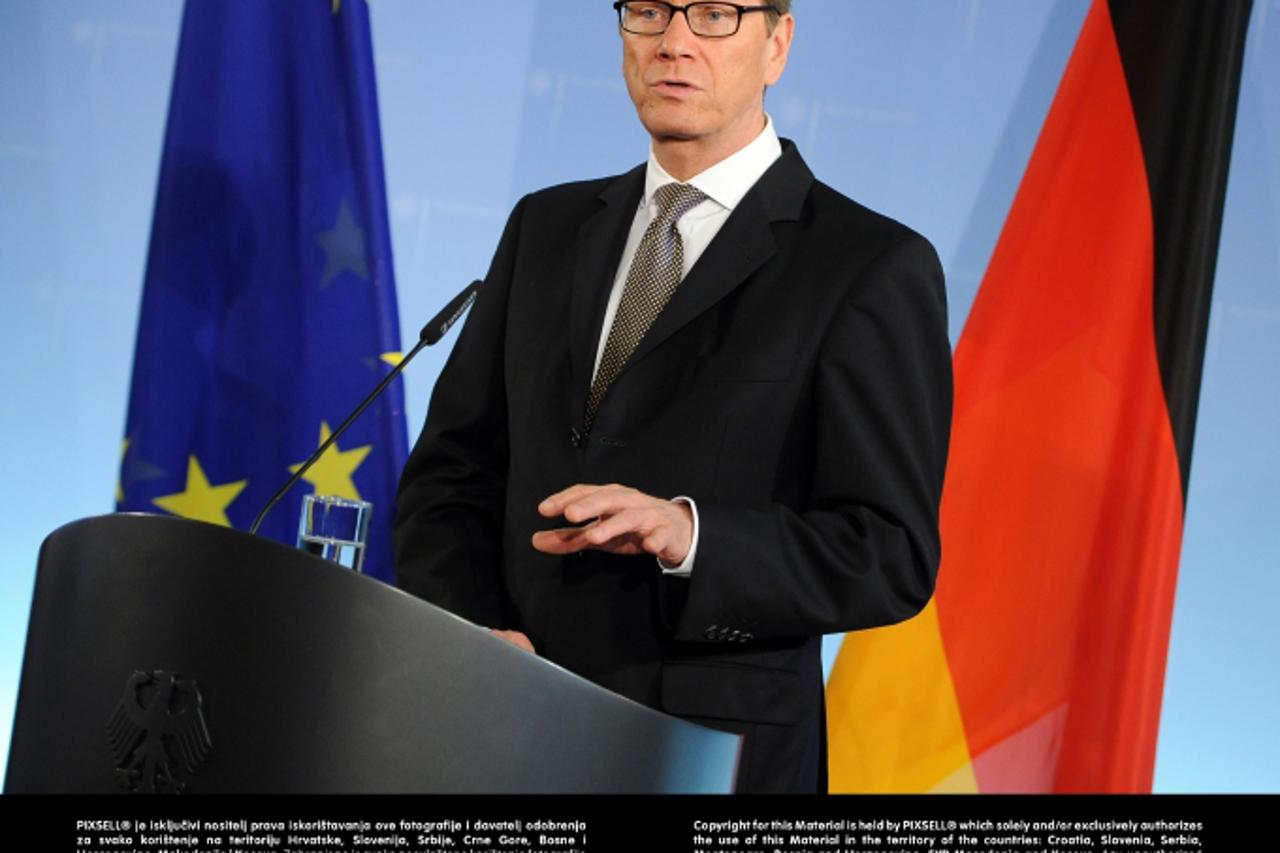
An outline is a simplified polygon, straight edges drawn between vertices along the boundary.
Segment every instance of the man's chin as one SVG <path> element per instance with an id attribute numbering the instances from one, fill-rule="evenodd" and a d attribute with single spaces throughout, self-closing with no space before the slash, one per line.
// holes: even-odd
<path id="1" fill-rule="evenodd" d="M 669 142 L 690 141 L 698 139 L 705 135 L 702 129 L 691 123 L 678 121 L 661 121 L 654 120 L 644 122 L 645 127 L 652 139 L 661 142 Z"/>
<path id="2" fill-rule="evenodd" d="M 662 143 L 669 143 L 692 142 L 702 138 L 700 134 L 689 132 L 672 131 L 664 133 L 654 133 L 650 136 L 656 141 Z"/>

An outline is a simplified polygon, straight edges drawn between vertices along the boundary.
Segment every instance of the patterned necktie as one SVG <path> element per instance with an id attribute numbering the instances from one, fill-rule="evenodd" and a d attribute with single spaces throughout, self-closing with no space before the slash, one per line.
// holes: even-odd
<path id="1" fill-rule="evenodd" d="M 621 298 L 587 399 L 583 430 L 589 434 L 601 399 L 657 316 L 670 299 L 679 283 L 683 270 L 683 244 L 675 224 L 682 216 L 705 199 L 706 195 L 692 185 L 669 183 L 658 188 L 654 193 L 658 211 L 641 238 L 628 273 Z"/>

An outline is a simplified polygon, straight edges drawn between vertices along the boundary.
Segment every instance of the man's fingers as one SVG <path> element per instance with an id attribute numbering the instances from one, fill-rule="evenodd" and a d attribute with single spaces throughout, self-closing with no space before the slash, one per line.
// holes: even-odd
<path id="1" fill-rule="evenodd" d="M 556 529 L 535 532 L 532 538 L 532 544 L 535 549 L 544 553 L 561 555 L 581 551 L 591 545 L 583 536 L 584 528 L 558 528 Z"/>
<path id="2" fill-rule="evenodd" d="M 605 485 L 577 484 L 549 496 L 537 508 L 546 517 L 562 516 L 572 524 L 584 525 L 534 533 L 532 540 L 533 548 L 544 553 L 562 555 L 589 549 L 624 555 L 649 553 L 668 563 L 680 563 L 688 553 L 692 531 L 692 515 L 685 505 L 653 497 L 635 489 L 615 484 Z"/>
<path id="3" fill-rule="evenodd" d="M 531 540 L 536 550 L 551 554 L 565 554 L 590 549 L 625 555 L 633 555 L 646 552 L 660 557 L 673 539 L 667 519 L 653 509 L 627 510 L 583 527 L 570 527 L 536 532 Z"/>
<path id="4" fill-rule="evenodd" d="M 525 634 L 519 631 L 496 629 L 490 628 L 492 634 L 525 651 L 536 654 L 534 646 Z"/>
<path id="5" fill-rule="evenodd" d="M 556 517 L 562 515 L 565 507 L 572 502 L 595 491 L 604 487 L 592 484 L 576 484 L 551 495 L 544 499 L 538 506 L 539 513 L 546 517 Z"/>
<path id="6" fill-rule="evenodd" d="M 533 547 L 544 554 L 561 555 L 576 553 L 588 550 L 597 550 L 620 555 L 636 555 L 644 552 L 639 539 L 635 534 L 624 534 L 598 544 L 588 540 L 583 532 L 588 528 L 562 528 L 553 530 L 536 532 L 532 538 Z"/>
<path id="7" fill-rule="evenodd" d="M 644 510 L 624 509 L 582 529 L 584 538 L 594 546 L 601 547 L 620 537 L 647 532 L 645 525 L 653 521 L 653 512 Z"/>
<path id="8" fill-rule="evenodd" d="M 538 506 L 538 511 L 546 517 L 553 517 L 564 514 L 570 507 L 576 507 L 579 520 L 595 517 L 612 507 L 619 508 L 633 505 L 652 498 L 634 489 L 617 484 L 576 484 L 545 498 Z"/>
<path id="9" fill-rule="evenodd" d="M 617 485 L 591 486 L 569 496 L 560 504 L 561 514 L 571 523 L 579 523 L 620 513 L 628 509 L 643 506 L 647 503 L 651 503 L 654 499 L 634 489 Z"/>

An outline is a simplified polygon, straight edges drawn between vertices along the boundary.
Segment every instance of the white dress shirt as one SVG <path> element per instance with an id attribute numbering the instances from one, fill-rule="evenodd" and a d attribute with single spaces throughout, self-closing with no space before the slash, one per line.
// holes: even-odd
<path id="1" fill-rule="evenodd" d="M 782 153 L 781 145 L 770 118 L 766 114 L 766 124 L 760 134 L 746 146 L 685 182 L 703 192 L 708 197 L 681 217 L 676 226 L 682 240 L 683 258 L 682 280 L 693 267 L 743 197 Z M 655 196 L 657 188 L 669 183 L 678 183 L 660 164 L 651 147 L 648 160 L 644 192 L 633 221 L 607 305 L 597 350 L 594 372 L 598 370 L 610 329 L 619 306 L 632 261 L 643 234 L 658 211 Z M 689 553 L 679 566 L 669 566 L 658 561 L 665 574 L 688 577 L 691 573 L 699 537 L 698 515 L 695 502 L 685 496 L 672 499 L 689 505 L 693 518 L 693 533 Z"/>

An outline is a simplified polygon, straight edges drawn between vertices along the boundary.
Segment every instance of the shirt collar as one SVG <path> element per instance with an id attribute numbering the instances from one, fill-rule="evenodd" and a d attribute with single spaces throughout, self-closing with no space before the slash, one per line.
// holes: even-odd
<path id="1" fill-rule="evenodd" d="M 770 117 L 766 114 L 766 126 L 756 138 L 741 149 L 685 182 L 696 187 L 724 209 L 732 210 L 764 173 L 782 153 L 781 145 Z M 654 194 L 659 187 L 676 181 L 659 163 L 651 147 L 647 167 L 643 204 L 653 204 Z"/>

